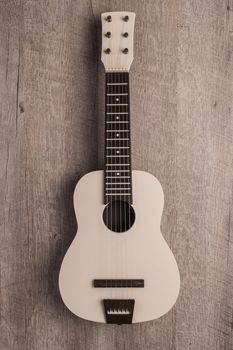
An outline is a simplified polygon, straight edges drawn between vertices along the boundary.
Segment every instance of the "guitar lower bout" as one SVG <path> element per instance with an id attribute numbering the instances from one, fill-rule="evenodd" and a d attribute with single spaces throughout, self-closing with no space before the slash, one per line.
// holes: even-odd
<path id="1" fill-rule="evenodd" d="M 62 298 L 67 307 L 75 314 L 84 319 L 105 323 L 134 323 L 147 321 L 155 319 L 168 312 L 175 302 L 178 296 L 180 285 L 179 271 L 174 257 L 160 231 L 160 224 L 164 200 L 162 187 L 157 179 L 151 174 L 141 171 L 132 171 L 133 188 L 134 192 L 132 208 L 135 214 L 135 220 L 132 226 L 123 232 L 117 232 L 104 222 L 104 212 L 106 208 L 103 197 L 104 171 L 95 171 L 84 176 L 77 185 L 74 194 L 74 206 L 78 224 L 78 232 L 64 258 L 59 275 L 59 286 Z M 124 212 L 121 207 L 122 217 Z"/>

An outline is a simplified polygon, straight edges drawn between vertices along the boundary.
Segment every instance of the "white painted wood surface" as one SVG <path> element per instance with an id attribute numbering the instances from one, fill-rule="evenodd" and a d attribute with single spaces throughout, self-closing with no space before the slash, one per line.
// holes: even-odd
<path id="1" fill-rule="evenodd" d="M 129 71 L 133 60 L 134 34 L 135 13 L 126 11 L 122 11 L 118 12 L 114 11 L 115 12 L 107 12 L 101 14 L 101 60 L 105 68 L 105 72 L 124 71 Z M 123 53 L 126 48 L 128 50 L 127 54 Z M 127 33 L 128 37 L 124 37 L 123 33 Z M 106 19 L 110 16 L 111 20 L 110 22 Z M 110 37 L 107 37 L 106 33 L 110 33 Z M 129 17 L 127 21 L 124 20 L 125 17 Z M 111 50 L 109 54 L 106 53 L 107 50 Z"/>
<path id="2" fill-rule="evenodd" d="M 103 203 L 104 183 L 104 170 L 88 173 L 80 180 L 75 189 L 74 196 L 74 206 L 79 228 L 77 233 L 63 260 L 59 276 L 59 289 L 63 300 L 67 307 L 75 314 L 84 319 L 104 323 L 106 322 L 103 304 L 104 299 L 135 299 L 132 323 L 136 323 L 150 321 L 160 317 L 169 311 L 176 302 L 180 288 L 180 276 L 175 258 L 164 239 L 160 229 L 161 218 L 164 204 L 164 197 L 161 185 L 157 179 L 152 175 L 143 171 L 132 171 L 133 191 L 133 206 L 136 215 L 134 225 L 125 233 L 115 233 L 106 227 L 102 218 L 105 207 Z M 93 279 L 144 279 L 145 283 L 144 288 L 93 288 Z"/>

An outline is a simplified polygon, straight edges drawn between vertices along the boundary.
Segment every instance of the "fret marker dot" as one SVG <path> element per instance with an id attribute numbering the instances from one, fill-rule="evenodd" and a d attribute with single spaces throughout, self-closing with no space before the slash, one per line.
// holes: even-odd
<path id="1" fill-rule="evenodd" d="M 119 174 L 121 173 L 117 173 L 117 176 L 121 175 Z"/>
<path id="2" fill-rule="evenodd" d="M 117 150 L 116 153 L 119 154 L 119 150 Z"/>
<path id="3" fill-rule="evenodd" d="M 116 119 L 119 120 L 119 116 L 116 116 Z"/>
<path id="4" fill-rule="evenodd" d="M 119 133 L 117 133 L 116 136 L 119 137 Z"/>
<path id="5" fill-rule="evenodd" d="M 119 102 L 119 98 L 116 98 L 116 102 Z"/>

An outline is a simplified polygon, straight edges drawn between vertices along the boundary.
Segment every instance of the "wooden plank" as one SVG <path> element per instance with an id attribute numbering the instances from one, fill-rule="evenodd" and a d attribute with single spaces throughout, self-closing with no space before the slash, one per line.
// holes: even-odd
<path id="1" fill-rule="evenodd" d="M 232 320 L 233 275 L 232 220 L 233 86 L 233 33 L 233 2 L 213 0 L 176 0 L 136 2 L 132 0 L 127 2 L 127 9 L 136 12 L 135 57 L 131 73 L 131 93 L 133 168 L 146 170 L 157 176 L 163 186 L 165 195 L 165 208 L 162 220 L 162 231 L 177 259 L 181 274 L 181 294 L 175 307 L 165 316 L 158 320 L 140 325 L 110 326 L 83 321 L 71 314 L 62 303 L 58 292 L 57 279 L 61 261 L 76 232 L 76 222 L 72 206 L 72 192 L 77 181 L 84 173 L 103 167 L 104 73 L 99 59 L 100 41 L 100 13 L 105 11 L 125 10 L 125 2 L 120 0 L 84 2 L 80 0 L 72 1 L 15 1 L 0 2 L 0 116 L 1 120 L 0 143 L 0 170 L 1 284 L 0 349 L 89 349 L 130 349 L 229 350 L 233 349 Z"/>

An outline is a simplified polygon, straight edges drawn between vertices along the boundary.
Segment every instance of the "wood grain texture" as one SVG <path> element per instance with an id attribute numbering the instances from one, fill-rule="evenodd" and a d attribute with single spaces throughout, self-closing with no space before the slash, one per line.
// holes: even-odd
<path id="1" fill-rule="evenodd" d="M 233 184 L 233 0 L 174 0 L 154 1 L 94 0 L 90 1 L 72 0 L 2 0 L 0 4 L 0 178 L 1 276 L 0 303 L 1 307 L 0 334 L 0 349 L 9 350 L 79 349 L 112 350 L 120 349 L 149 350 L 231 350 L 233 346 Z M 103 69 L 100 62 L 100 12 L 116 10 L 136 11 L 135 43 L 135 58 L 131 71 L 132 150 L 133 168 L 151 172 L 161 181 L 165 194 L 165 208 L 162 221 L 162 231 L 177 259 L 181 274 L 181 292 L 176 306 L 165 316 L 158 320 L 139 325 L 121 327 L 95 324 L 78 319 L 67 310 L 60 299 L 57 284 L 58 271 L 65 252 L 76 232 L 76 223 L 72 205 L 72 192 L 77 181 L 84 173 L 103 167 L 103 136 L 104 116 Z"/>

